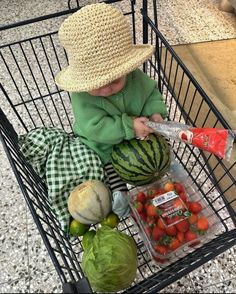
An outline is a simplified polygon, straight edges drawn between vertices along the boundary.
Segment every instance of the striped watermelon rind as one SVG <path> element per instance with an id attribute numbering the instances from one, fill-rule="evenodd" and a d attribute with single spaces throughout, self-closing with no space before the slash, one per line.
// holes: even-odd
<path id="1" fill-rule="evenodd" d="M 156 134 L 151 134 L 148 140 L 143 140 L 133 139 L 128 141 L 124 141 L 119 144 L 114 146 L 111 156 L 112 164 L 116 172 L 118 173 L 122 180 L 129 184 L 136 186 L 139 186 L 151 183 L 161 178 L 168 170 L 170 166 L 171 159 L 170 152 L 170 148 L 166 140 L 163 136 Z"/>

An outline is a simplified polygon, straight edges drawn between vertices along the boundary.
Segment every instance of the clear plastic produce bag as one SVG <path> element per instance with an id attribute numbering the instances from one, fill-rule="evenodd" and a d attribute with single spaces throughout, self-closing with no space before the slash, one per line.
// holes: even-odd
<path id="1" fill-rule="evenodd" d="M 216 155 L 220 158 L 224 159 L 229 160 L 231 155 L 235 138 L 235 131 L 230 130 L 226 129 L 210 128 L 198 128 L 189 126 L 179 122 L 168 121 L 162 122 L 154 122 L 150 121 L 146 124 L 153 129 L 158 133 L 170 139 L 187 143 L 194 146 L 198 148 L 209 152 Z"/>

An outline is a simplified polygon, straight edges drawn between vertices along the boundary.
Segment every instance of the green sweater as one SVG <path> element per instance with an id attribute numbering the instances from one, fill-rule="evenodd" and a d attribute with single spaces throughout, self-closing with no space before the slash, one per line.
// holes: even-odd
<path id="1" fill-rule="evenodd" d="M 156 82 L 148 77 L 145 73 L 138 69 L 137 69 L 128 75 L 125 87 L 120 92 L 109 97 L 95 97 L 85 92 L 79 93 L 74 92 L 71 96 L 72 100 L 72 107 L 74 115 L 74 122 L 73 129 L 75 134 L 80 136 L 81 141 L 92 149 L 99 155 L 104 164 L 110 161 L 110 155 L 112 150 L 112 146 L 117 144 L 125 140 L 129 140 L 135 138 L 133 123 L 133 116 L 150 116 L 154 113 L 160 113 L 165 118 L 167 114 L 167 110 L 160 93 L 156 87 Z"/>

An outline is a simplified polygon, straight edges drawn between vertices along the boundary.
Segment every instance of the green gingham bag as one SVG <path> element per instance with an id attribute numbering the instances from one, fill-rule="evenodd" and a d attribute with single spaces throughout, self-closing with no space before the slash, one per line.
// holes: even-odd
<path id="1" fill-rule="evenodd" d="M 70 215 L 67 206 L 67 202 L 70 192 L 78 185 L 87 180 L 92 179 L 98 180 L 107 184 L 106 175 L 102 162 L 96 153 L 80 141 L 78 137 L 65 133 L 62 129 L 42 127 L 32 130 L 25 135 L 19 136 L 19 142 L 20 148 L 27 161 L 31 164 L 38 174 L 42 178 L 46 181 L 48 189 L 49 202 L 59 221 L 63 230 L 68 234 L 69 230 Z"/>

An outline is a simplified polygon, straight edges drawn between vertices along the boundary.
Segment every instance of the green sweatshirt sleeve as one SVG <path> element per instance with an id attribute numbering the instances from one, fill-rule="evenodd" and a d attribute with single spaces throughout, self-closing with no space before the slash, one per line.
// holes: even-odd
<path id="1" fill-rule="evenodd" d="M 137 88 L 143 100 L 143 103 L 140 115 L 149 117 L 150 116 L 155 113 L 160 113 L 164 119 L 167 115 L 167 111 L 165 103 L 163 101 L 162 96 L 160 92 L 157 87 L 157 82 L 149 77 L 148 75 L 139 69 L 138 69 L 133 72 L 133 81 L 136 90 Z"/>
<path id="2" fill-rule="evenodd" d="M 142 115 L 145 116 L 150 116 L 155 113 L 160 113 L 164 119 L 165 118 L 167 117 L 167 109 L 165 104 L 163 101 L 162 96 L 158 89 L 155 87 L 152 92 L 151 94 L 146 101 L 144 106 L 142 110 Z"/>
<path id="3" fill-rule="evenodd" d="M 99 143 L 110 144 L 112 145 L 117 144 L 124 140 L 129 140 L 135 137 L 134 133 L 133 124 L 133 118 L 125 113 L 123 114 L 110 116 L 104 109 L 97 104 L 91 104 L 87 102 L 81 105 L 82 104 L 73 103 L 73 95 L 72 100 L 73 109 L 75 117 L 74 132 L 85 137 L 89 140 Z"/>

